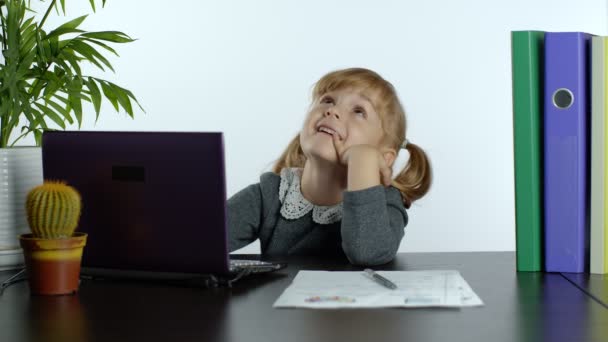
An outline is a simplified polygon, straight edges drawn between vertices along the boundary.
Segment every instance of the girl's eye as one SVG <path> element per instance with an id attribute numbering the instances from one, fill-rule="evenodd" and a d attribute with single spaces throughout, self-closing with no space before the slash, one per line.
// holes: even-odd
<path id="1" fill-rule="evenodd" d="M 328 96 L 327 96 L 323 98 L 322 97 L 321 103 L 332 103 L 334 102 L 333 98 L 332 98 Z"/>
<path id="2" fill-rule="evenodd" d="M 364 117 L 366 116 L 366 114 L 365 110 L 361 107 L 355 107 L 354 111 L 356 114 L 361 116 Z"/>

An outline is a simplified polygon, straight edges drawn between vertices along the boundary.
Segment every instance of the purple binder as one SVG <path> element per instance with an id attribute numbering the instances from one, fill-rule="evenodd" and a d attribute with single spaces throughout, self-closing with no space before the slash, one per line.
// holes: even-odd
<path id="1" fill-rule="evenodd" d="M 586 272 L 589 264 L 589 232 L 588 203 L 589 157 L 588 153 L 589 139 L 588 57 L 590 34 L 577 32 L 558 32 L 545 34 L 545 79 L 544 102 L 544 198 L 545 267 L 547 272 Z"/>

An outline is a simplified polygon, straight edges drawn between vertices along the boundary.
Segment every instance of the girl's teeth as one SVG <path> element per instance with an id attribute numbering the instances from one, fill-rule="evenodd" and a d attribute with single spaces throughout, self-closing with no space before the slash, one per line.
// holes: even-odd
<path id="1" fill-rule="evenodd" d="M 322 127 L 318 130 L 332 135 L 336 132 L 335 131 Z"/>

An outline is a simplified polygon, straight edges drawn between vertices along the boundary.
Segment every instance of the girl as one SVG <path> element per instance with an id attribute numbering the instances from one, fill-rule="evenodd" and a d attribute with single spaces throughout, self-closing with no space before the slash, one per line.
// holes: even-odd
<path id="1" fill-rule="evenodd" d="M 431 183 L 431 168 L 427 157 L 423 150 L 405 139 L 406 123 L 404 111 L 391 84 L 373 71 L 360 68 L 333 71 L 322 77 L 313 88 L 311 107 L 300 132 L 291 142 L 271 171 L 261 175 L 259 183 L 251 185 L 237 193 L 228 200 L 229 250 L 234 251 L 260 238 L 262 254 L 273 255 L 345 255 L 351 263 L 359 265 L 376 265 L 390 262 L 397 253 L 408 219 L 406 208 L 427 193 Z M 401 148 L 409 151 L 409 162 L 393 181 L 392 166 Z"/>

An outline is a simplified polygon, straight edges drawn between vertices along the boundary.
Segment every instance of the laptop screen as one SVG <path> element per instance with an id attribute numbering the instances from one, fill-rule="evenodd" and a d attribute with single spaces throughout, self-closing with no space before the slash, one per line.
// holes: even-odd
<path id="1" fill-rule="evenodd" d="M 84 249 L 82 267 L 142 271 L 192 273 L 227 273 L 228 261 L 226 222 L 226 195 L 223 136 L 220 132 L 138 132 L 46 131 L 42 138 L 43 179 L 63 180 L 80 192 L 82 199 L 82 212 L 77 230 L 88 234 L 87 244 Z"/>

